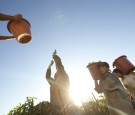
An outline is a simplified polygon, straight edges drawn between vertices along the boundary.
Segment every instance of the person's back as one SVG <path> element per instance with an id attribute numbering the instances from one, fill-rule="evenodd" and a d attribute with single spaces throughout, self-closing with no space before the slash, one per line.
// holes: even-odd
<path id="1" fill-rule="evenodd" d="M 117 74 L 118 77 L 122 79 L 121 80 L 124 86 L 128 91 L 129 93 L 130 91 L 130 93 L 133 97 L 135 100 L 135 73 L 133 72 L 128 73 L 130 74 L 125 75 L 119 70 L 118 69 L 114 69 L 113 71 L 116 75 Z"/>
<path id="2" fill-rule="evenodd" d="M 65 70 L 60 58 L 58 55 L 53 55 L 53 59 L 54 59 L 56 65 L 57 75 L 56 81 L 58 85 L 59 89 L 59 91 L 61 98 L 63 102 L 64 103 L 68 98 L 69 100 L 69 92 L 70 84 L 69 77 Z"/>
<path id="3" fill-rule="evenodd" d="M 124 85 L 129 91 L 135 100 L 135 73 L 133 72 L 129 73 L 129 74 L 124 76 L 123 85 L 124 83 Z"/>
<path id="4" fill-rule="evenodd" d="M 54 78 L 51 78 L 51 70 L 49 67 L 46 74 L 46 78 L 50 85 L 50 100 L 51 104 L 59 106 L 62 108 L 66 106 L 70 100 L 69 89 L 70 85 L 69 78 L 65 70 L 64 71 L 64 66 L 62 64 L 60 57 L 57 55 L 53 55 L 53 58 L 56 65 L 56 70 L 57 70 L 54 76 Z"/>

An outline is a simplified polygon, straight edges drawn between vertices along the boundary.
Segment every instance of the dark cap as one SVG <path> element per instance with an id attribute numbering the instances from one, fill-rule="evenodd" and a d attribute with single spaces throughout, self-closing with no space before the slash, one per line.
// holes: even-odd
<path id="1" fill-rule="evenodd" d="M 104 67 L 104 66 L 108 68 L 109 68 L 109 64 L 106 62 L 99 62 L 98 67 Z"/>

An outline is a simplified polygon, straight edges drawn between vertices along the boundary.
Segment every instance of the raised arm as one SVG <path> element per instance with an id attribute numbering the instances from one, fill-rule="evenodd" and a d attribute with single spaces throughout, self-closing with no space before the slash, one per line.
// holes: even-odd
<path id="1" fill-rule="evenodd" d="M 2 40 L 13 39 L 15 37 L 13 36 L 0 36 L 0 40 Z"/>
<path id="2" fill-rule="evenodd" d="M 51 67 L 53 64 L 54 63 L 53 60 L 52 60 L 47 69 L 46 74 L 46 79 L 50 85 L 55 81 L 53 80 L 55 79 L 51 78 Z"/>
<path id="3" fill-rule="evenodd" d="M 1 21 L 12 20 L 17 20 L 22 18 L 22 15 L 21 14 L 17 14 L 13 16 L 0 13 L 0 19 Z"/>
<path id="4" fill-rule="evenodd" d="M 97 80 L 93 80 L 95 81 L 95 89 L 97 92 L 98 93 L 102 93 L 103 91 L 101 86 L 99 82 L 99 85 Z"/>
<path id="5" fill-rule="evenodd" d="M 59 71 L 64 70 L 64 66 L 62 64 L 60 57 L 57 55 L 53 55 L 53 58 L 55 62 L 57 71 Z"/>

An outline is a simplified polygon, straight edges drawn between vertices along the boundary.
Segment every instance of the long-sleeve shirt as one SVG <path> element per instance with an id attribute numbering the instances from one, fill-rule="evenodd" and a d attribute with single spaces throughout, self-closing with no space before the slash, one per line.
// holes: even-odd
<path id="1" fill-rule="evenodd" d="M 59 72 L 58 73 L 58 77 L 56 79 L 52 78 L 51 77 L 51 69 L 47 69 L 46 76 L 46 78 L 48 82 L 50 85 L 50 102 L 55 105 L 61 106 L 62 107 L 66 105 L 70 98 L 69 95 L 69 81 L 68 76 L 64 70 Z"/>
<path id="2" fill-rule="evenodd" d="M 124 79 L 122 80 L 123 84 L 131 94 L 135 100 L 135 72 L 134 74 L 133 72 L 129 74 L 124 76 Z"/>
<path id="3" fill-rule="evenodd" d="M 107 73 L 102 76 L 105 79 L 100 80 L 100 82 L 98 86 L 96 86 L 95 90 L 99 93 L 103 92 L 106 98 L 110 114 L 113 115 L 122 115 L 122 113 L 124 113 L 128 115 L 135 115 L 135 111 L 132 106 L 129 98 L 128 94 L 124 88 L 118 77 L 116 76 L 117 75 L 109 72 Z"/>

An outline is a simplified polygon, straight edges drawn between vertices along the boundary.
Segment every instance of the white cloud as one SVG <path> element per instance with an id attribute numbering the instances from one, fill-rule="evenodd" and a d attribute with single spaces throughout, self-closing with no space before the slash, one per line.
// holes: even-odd
<path id="1" fill-rule="evenodd" d="M 65 22 L 65 17 L 62 11 L 60 10 L 56 10 L 54 17 L 54 24 L 57 25 L 63 25 Z"/>

